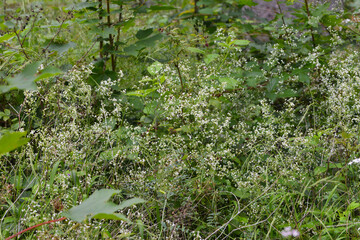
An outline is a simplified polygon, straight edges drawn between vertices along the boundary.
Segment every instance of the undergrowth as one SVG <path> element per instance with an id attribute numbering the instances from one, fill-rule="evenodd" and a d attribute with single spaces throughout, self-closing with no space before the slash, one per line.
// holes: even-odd
<path id="1" fill-rule="evenodd" d="M 167 0 L 157 7 L 113 2 L 112 8 L 122 10 L 121 22 L 114 25 L 125 29 L 116 44 L 104 35 L 94 39 L 85 30 L 81 38 L 94 40 L 89 49 L 76 50 L 67 45 L 63 55 L 56 49 L 49 52 L 41 67 L 60 66 L 62 73 L 38 69 L 35 91 L 14 83 L 20 66 L 42 59 L 34 50 L 42 44 L 28 41 L 15 50 L 8 47 L 19 43 L 8 28 L 1 30 L 10 37 L 1 41 L 3 87 L 16 85 L 18 89 L 2 88 L 0 112 L 1 134 L 26 131 L 30 141 L 22 147 L 1 156 L 0 169 L 0 237 L 7 237 L 35 224 L 58 218 L 62 212 L 83 202 L 96 190 L 106 188 L 122 190 L 112 200 L 117 203 L 137 196 L 147 202 L 121 211 L 131 222 L 88 218 L 83 224 L 70 220 L 42 227 L 23 235 L 23 239 L 109 239 L 279 239 L 288 237 L 303 239 L 359 239 L 359 145 L 360 83 L 358 33 L 358 22 L 351 9 L 342 11 L 330 10 L 328 4 L 306 4 L 286 20 L 280 13 L 271 21 L 240 19 L 223 20 L 229 10 L 224 2 L 210 1 L 198 4 L 202 9 L 193 9 L 189 1 L 177 4 Z M 95 28 L 100 21 L 83 20 L 97 15 L 99 5 L 69 7 L 64 13 L 70 29 Z M 50 46 L 61 35 L 55 31 Z M 186 17 L 201 10 L 198 18 Z M 42 31 L 30 29 L 35 36 Z M 67 41 L 68 33 L 64 33 L 62 40 Z M 149 7 L 149 11 L 142 12 L 141 7 Z M 79 46 L 83 40 L 72 40 Z M 236 5 L 240 11 L 245 4 Z M 166 16 L 157 11 L 168 11 Z"/>

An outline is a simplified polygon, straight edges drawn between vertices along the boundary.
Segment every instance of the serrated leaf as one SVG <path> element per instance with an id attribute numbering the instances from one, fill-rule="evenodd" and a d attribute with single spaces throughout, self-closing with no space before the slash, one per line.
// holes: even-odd
<path id="1" fill-rule="evenodd" d="M 63 212 L 62 215 L 75 221 L 80 222 L 84 221 L 88 217 L 90 218 L 104 216 L 108 217 L 116 211 L 136 204 L 146 202 L 143 200 L 138 198 L 126 200 L 122 204 L 118 205 L 114 203 L 109 201 L 112 196 L 120 192 L 119 190 L 106 189 L 102 189 L 94 192 L 89 198 L 85 200 L 79 205 L 74 207 L 67 211 Z"/>
<path id="2" fill-rule="evenodd" d="M 26 132 L 11 132 L 13 133 L 8 133 L 0 137 L 0 155 L 11 151 L 27 143 L 30 140 L 27 138 L 25 138 L 26 134 Z"/>

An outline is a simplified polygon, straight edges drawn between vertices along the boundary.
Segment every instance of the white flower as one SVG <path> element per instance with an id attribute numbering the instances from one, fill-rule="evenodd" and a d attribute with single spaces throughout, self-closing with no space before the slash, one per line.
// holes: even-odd
<path id="1" fill-rule="evenodd" d="M 298 230 L 294 229 L 293 229 L 289 226 L 290 227 L 285 227 L 283 231 L 281 231 L 281 235 L 284 237 L 289 237 L 294 236 L 292 237 L 297 237 L 301 234 L 300 233 Z"/>
<path id="2" fill-rule="evenodd" d="M 354 163 L 360 163 L 360 158 L 357 158 L 348 163 L 348 165 L 352 165 Z"/>

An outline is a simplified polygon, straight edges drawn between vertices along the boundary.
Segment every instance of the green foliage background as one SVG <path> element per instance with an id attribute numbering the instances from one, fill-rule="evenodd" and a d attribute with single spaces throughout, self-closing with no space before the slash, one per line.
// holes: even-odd
<path id="1" fill-rule="evenodd" d="M 257 4 L 251 0 L 145 1 L 108 0 L 98 1 L 52 1 L 34 2 L 25 1 L 5 1 L 0 16 L 0 237 L 5 238 L 35 224 L 66 216 L 68 220 L 24 233 L 20 238 L 61 239 L 280 239 L 286 237 L 304 239 L 356 239 L 360 237 L 359 152 L 360 79 L 359 58 L 359 19 L 356 0 L 336 8 L 325 2 L 304 1 L 301 8 L 293 10 L 291 18 L 285 17 L 284 3 L 278 4 L 279 10 L 273 20 L 262 19 L 247 9 Z"/>

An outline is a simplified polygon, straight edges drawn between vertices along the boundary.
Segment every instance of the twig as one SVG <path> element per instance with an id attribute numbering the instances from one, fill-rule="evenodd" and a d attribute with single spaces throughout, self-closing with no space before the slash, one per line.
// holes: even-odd
<path id="1" fill-rule="evenodd" d="M 93 48 L 95 46 L 96 42 L 95 40 L 94 42 L 89 48 L 82 56 L 76 63 L 75 65 L 78 65 L 88 54 Z"/>
<path id="2" fill-rule="evenodd" d="M 23 230 L 5 239 L 5 240 L 9 240 L 23 233 L 38 227 L 43 225 L 52 223 L 65 220 L 66 218 L 67 217 L 63 217 L 58 219 L 52 220 L 38 224 Z"/>
<path id="3" fill-rule="evenodd" d="M 183 81 L 179 67 L 177 62 L 174 62 L 174 66 L 176 67 L 179 77 L 181 85 L 182 92 L 184 89 Z"/>
<path id="4" fill-rule="evenodd" d="M 62 27 L 66 20 L 68 20 L 68 16 L 71 14 L 72 10 L 68 12 L 67 15 L 62 21 L 60 25 L 58 30 L 49 42 L 46 47 L 42 50 L 42 54 L 44 54 L 48 48 L 49 48 L 51 44 L 55 39 L 58 35 L 62 29 Z"/>
<path id="5" fill-rule="evenodd" d="M 110 8 L 110 0 L 108 0 L 106 1 L 107 5 L 107 15 L 108 13 L 107 19 L 107 23 L 109 28 L 111 27 L 111 23 Z M 111 60 L 112 71 L 116 71 L 116 65 L 114 53 L 112 52 L 111 54 L 110 52 Z M 114 47 L 114 43 L 112 34 L 109 34 L 109 42 L 111 51 L 113 51 Z"/>
<path id="6" fill-rule="evenodd" d="M 15 28 L 16 27 L 13 28 L 15 35 L 16 33 L 16 36 L 21 48 L 21 50 L 27 59 L 29 60 L 29 58 L 25 51 L 23 47 L 23 45 L 18 33 L 17 32 Z"/>
<path id="7" fill-rule="evenodd" d="M 310 13 L 308 4 L 308 0 L 303 1 L 305 2 L 306 11 L 308 16 L 308 18 L 309 20 L 311 16 Z M 316 47 L 314 34 L 313 32 L 313 28 L 312 26 L 310 27 L 312 39 L 313 45 L 313 47 Z"/>

